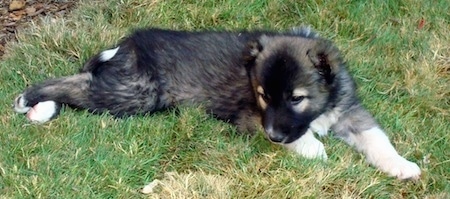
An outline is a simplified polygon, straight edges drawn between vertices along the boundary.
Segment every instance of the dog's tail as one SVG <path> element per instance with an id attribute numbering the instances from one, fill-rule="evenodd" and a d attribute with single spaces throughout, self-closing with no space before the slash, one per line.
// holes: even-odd
<path id="1" fill-rule="evenodd" d="M 106 50 L 94 56 L 87 61 L 84 65 L 81 71 L 82 73 L 85 72 L 91 72 L 91 73 L 95 72 L 104 65 L 112 59 L 118 52 L 120 48 L 121 47 L 116 47 L 116 48 L 108 50 Z"/>

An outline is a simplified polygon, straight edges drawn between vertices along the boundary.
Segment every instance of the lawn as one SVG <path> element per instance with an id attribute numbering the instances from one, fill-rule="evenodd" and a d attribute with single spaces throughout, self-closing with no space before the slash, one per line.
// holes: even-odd
<path id="1" fill-rule="evenodd" d="M 203 0 L 193 1 L 125 0 L 97 1 L 82 0 L 67 18 L 43 18 L 41 22 L 19 32 L 18 41 L 10 44 L 0 66 L 0 198 L 310 198 L 450 198 L 450 13 L 450 2 L 445 0 L 361 1 L 338 0 L 334 1 L 266 1 L 262 0 L 242 1 L 235 0 L 225 1 Z M 240 136 L 232 125 L 218 121 L 203 113 L 202 107 L 183 107 L 151 115 L 116 119 L 107 114 L 93 115 L 83 111 L 64 108 L 58 118 L 42 125 L 30 124 L 23 115 L 15 113 L 11 106 L 14 99 L 27 86 L 47 79 L 76 73 L 90 56 L 115 44 L 121 38 L 137 28 L 151 26 L 181 30 L 221 30 L 256 29 L 285 30 L 300 25 L 310 25 L 323 36 L 332 40 L 341 50 L 358 85 L 358 91 L 363 103 L 382 125 L 400 154 L 419 165 L 423 171 L 419 181 L 399 181 L 378 171 L 366 163 L 363 156 L 332 136 L 321 138 L 330 158 L 326 162 L 301 158 L 279 146 L 269 143 L 260 132 L 256 137 Z M 156 179 L 161 183 L 148 195 L 140 192 L 143 187 Z"/>

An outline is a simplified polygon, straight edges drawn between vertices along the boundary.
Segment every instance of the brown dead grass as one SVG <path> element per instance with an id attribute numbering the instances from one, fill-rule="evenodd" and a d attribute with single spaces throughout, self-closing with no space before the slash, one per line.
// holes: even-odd
<path id="1" fill-rule="evenodd" d="M 233 183 L 233 180 L 224 176 L 219 175 L 215 174 L 207 174 L 201 171 L 192 172 L 184 173 L 180 174 L 176 172 L 171 172 L 165 173 L 163 178 L 159 180 L 158 179 L 154 180 L 151 184 L 157 185 L 148 193 L 149 198 L 162 199 L 201 199 L 216 198 L 214 199 L 230 198 L 231 194 L 230 187 Z"/>

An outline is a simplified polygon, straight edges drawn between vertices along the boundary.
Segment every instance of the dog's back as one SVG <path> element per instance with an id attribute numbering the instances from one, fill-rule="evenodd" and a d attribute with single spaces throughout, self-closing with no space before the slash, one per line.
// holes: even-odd
<path id="1" fill-rule="evenodd" d="M 115 47 L 97 54 L 87 61 L 80 73 L 76 75 L 47 81 L 30 87 L 16 101 L 16 107 L 32 107 L 41 102 L 54 101 L 57 108 L 64 104 L 89 110 L 93 112 L 108 112 L 116 116 L 150 113 L 172 106 L 184 103 L 201 103 L 210 112 L 220 119 L 233 122 L 237 118 L 242 107 L 256 107 L 245 64 L 244 53 L 248 42 L 261 33 L 213 32 L 189 32 L 155 29 L 137 30 L 130 36 L 124 39 Z"/>

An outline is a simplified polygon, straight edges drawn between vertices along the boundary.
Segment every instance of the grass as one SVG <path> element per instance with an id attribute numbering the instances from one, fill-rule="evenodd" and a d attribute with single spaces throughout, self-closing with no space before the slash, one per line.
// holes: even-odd
<path id="1" fill-rule="evenodd" d="M 67 19 L 47 19 L 20 32 L 17 43 L 11 43 L 8 51 L 1 63 L 0 83 L 0 198 L 240 198 L 448 198 L 450 191 L 450 16 L 447 9 L 450 3 L 444 0 L 428 1 L 409 0 L 399 1 L 259 1 L 216 1 L 210 0 L 188 1 L 127 0 L 95 1 L 82 0 Z M 362 102 L 374 115 L 386 130 L 400 154 L 419 164 L 424 172 L 419 182 L 402 182 L 387 176 L 366 164 L 363 156 L 333 137 L 322 138 L 330 160 L 325 162 L 300 158 L 278 146 L 271 144 L 260 135 L 251 138 L 237 135 L 233 126 L 215 120 L 204 114 L 200 107 L 185 107 L 148 116 L 115 119 L 108 115 L 92 115 L 85 112 L 65 108 L 58 119 L 42 125 L 29 124 L 23 115 L 15 114 L 11 107 L 12 101 L 26 86 L 46 79 L 75 73 L 90 56 L 115 44 L 119 38 L 139 27 L 155 26 L 166 28 L 188 30 L 210 29 L 223 30 L 264 28 L 282 30 L 308 23 L 324 36 L 333 40 L 346 57 L 349 69 L 357 81 Z M 139 189 L 156 179 L 161 182 L 152 195 L 141 194 Z M 424 27 L 420 26 L 420 20 L 424 20 Z"/>

